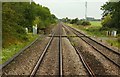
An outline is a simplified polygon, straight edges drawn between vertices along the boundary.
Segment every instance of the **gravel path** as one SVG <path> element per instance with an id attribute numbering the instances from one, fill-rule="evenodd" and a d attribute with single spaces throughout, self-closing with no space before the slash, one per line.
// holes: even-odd
<path id="1" fill-rule="evenodd" d="M 9 64 L 4 68 L 2 69 L 3 73 L 3 77 L 5 75 L 29 75 L 38 58 L 42 52 L 49 39 L 50 38 L 43 38 L 45 39 L 41 41 L 40 39 L 31 46 L 29 47 L 31 48 L 29 48 L 24 51 L 22 52 L 24 53 L 22 53 Z"/>
<path id="2" fill-rule="evenodd" d="M 59 75 L 59 53 L 58 55 L 59 51 L 58 48 L 59 50 L 58 45 L 59 45 L 58 41 L 59 43 L 58 38 L 54 38 L 46 54 L 45 53 L 45 57 L 44 57 L 42 62 L 41 63 L 39 68 L 36 74 L 37 75 L 44 75 L 42 76 L 47 75 Z"/>

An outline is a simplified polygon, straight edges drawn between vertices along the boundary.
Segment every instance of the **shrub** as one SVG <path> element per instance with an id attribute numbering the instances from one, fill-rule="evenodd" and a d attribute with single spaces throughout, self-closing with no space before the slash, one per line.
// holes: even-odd
<path id="1" fill-rule="evenodd" d="M 90 25 L 92 24 L 88 21 L 84 21 L 80 24 L 86 26 L 86 25 Z"/>

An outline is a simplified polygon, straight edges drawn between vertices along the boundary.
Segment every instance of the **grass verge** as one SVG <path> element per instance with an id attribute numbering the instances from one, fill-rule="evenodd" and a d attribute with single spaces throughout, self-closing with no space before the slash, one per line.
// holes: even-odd
<path id="1" fill-rule="evenodd" d="M 29 33 L 27 37 L 29 38 L 28 41 L 23 42 L 21 43 L 10 45 L 10 46 L 6 48 L 2 48 L 2 58 L 1 56 L 2 60 L 1 62 L 0 60 L 0 64 L 3 64 L 4 63 L 12 57 L 17 53 L 23 48 L 28 45 L 38 37 L 38 35 L 34 35 L 31 33 Z"/>
<path id="2" fill-rule="evenodd" d="M 115 40 L 109 40 L 111 39 L 107 40 L 106 41 L 113 46 L 120 48 L 120 41 L 119 43 L 117 39 Z"/>

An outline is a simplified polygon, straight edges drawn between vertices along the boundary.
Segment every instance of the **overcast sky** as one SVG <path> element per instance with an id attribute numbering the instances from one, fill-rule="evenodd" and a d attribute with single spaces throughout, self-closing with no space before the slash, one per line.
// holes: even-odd
<path id="1" fill-rule="evenodd" d="M 86 0 L 34 0 L 35 2 L 40 4 L 41 5 L 48 7 L 50 9 L 51 13 L 55 15 L 59 18 L 66 18 L 64 17 L 73 18 L 78 18 L 82 19 L 80 18 L 85 18 L 85 2 Z M 87 7 L 88 7 L 87 10 L 87 17 L 101 18 L 103 16 L 101 15 L 103 11 L 100 10 L 101 6 L 106 2 L 109 0 L 87 0 Z"/>

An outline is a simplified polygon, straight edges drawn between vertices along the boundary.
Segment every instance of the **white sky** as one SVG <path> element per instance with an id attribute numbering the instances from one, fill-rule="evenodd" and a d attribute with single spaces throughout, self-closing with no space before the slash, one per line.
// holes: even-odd
<path id="1" fill-rule="evenodd" d="M 80 18 L 85 18 L 85 2 L 86 0 L 34 0 L 35 2 L 40 4 L 41 5 L 48 7 L 50 9 L 51 13 L 55 15 L 59 18 L 66 18 L 64 17 L 73 18 L 78 18 L 82 19 Z M 87 12 L 87 17 L 101 18 L 103 16 L 101 15 L 103 11 L 100 10 L 101 6 L 106 2 L 109 0 L 87 0 L 88 3 L 86 4 L 88 4 L 87 7 L 88 5 Z"/>

